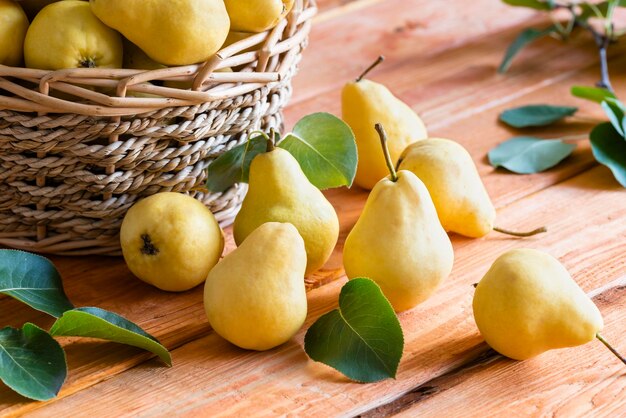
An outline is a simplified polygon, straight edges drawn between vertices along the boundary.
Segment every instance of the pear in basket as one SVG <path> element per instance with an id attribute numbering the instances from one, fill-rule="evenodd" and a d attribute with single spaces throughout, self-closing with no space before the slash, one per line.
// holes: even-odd
<path id="1" fill-rule="evenodd" d="M 248 32 L 263 32 L 276 26 L 289 12 L 293 6 L 295 0 L 225 0 L 226 7 L 231 20 L 231 27 L 233 31 Z"/>
<path id="2" fill-rule="evenodd" d="M 40 11 L 31 24 L 26 35 L 24 46 L 24 54 L 26 66 L 30 68 L 53 70 L 72 68 L 121 68 L 123 51 L 122 37 L 115 31 L 105 25 L 92 13 L 88 3 L 76 0 L 68 0 L 50 4 Z"/>
<path id="3" fill-rule="evenodd" d="M 17 66 L 21 64 L 23 55 L 23 45 L 24 39 L 29 23 L 27 18 L 20 5 L 11 0 L 0 0 L 0 65 Z"/>
<path id="4" fill-rule="evenodd" d="M 138 46 L 153 60 L 163 64 L 173 66 L 195 64 L 206 60 L 215 54 L 224 43 L 230 28 L 230 21 L 223 0 L 152 0 L 147 7 L 146 0 L 90 0 L 91 7 L 96 16 L 106 24 L 122 33 L 126 38 Z"/>

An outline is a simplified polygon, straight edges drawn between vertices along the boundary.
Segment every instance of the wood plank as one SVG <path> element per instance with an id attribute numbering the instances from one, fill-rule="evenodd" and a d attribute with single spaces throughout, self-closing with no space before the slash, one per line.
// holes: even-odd
<path id="1" fill-rule="evenodd" d="M 494 235 L 480 240 L 453 238 L 457 260 L 452 276 L 437 294 L 418 308 L 400 315 L 405 334 L 406 345 L 398 379 L 369 385 L 351 383 L 325 366 L 308 361 L 301 348 L 304 331 L 294 340 L 277 349 L 262 353 L 254 353 L 236 349 L 214 334 L 196 340 L 174 351 L 175 368 L 154 368 L 154 363 L 147 363 L 130 371 L 37 410 L 32 416 L 64 416 L 71 413 L 86 416 L 105 412 L 109 414 L 213 414 L 234 415 L 256 410 L 273 415 L 288 413 L 307 416 L 356 415 L 393 400 L 420 384 L 454 369 L 477 356 L 484 348 L 471 316 L 472 283 L 478 280 L 498 254 L 513 247 L 531 247 L 546 250 L 561 260 L 585 291 L 600 287 L 624 275 L 623 243 L 626 235 L 624 190 L 613 180 L 605 167 L 599 167 L 505 207 L 501 212 L 515 227 L 526 223 L 531 212 L 537 221 L 552 226 L 550 233 L 535 239 L 517 240 Z M 343 281 L 337 281 L 310 292 L 308 325 L 320 315 L 336 306 L 336 299 Z M 360 209 L 344 207 L 344 213 L 355 219 Z M 115 399 L 114 404 L 98 404 L 92 399 Z"/>
<path id="2" fill-rule="evenodd" d="M 434 416 L 483 416 L 488 410 L 495 416 L 508 416 L 518 417 L 535 416 L 549 416 L 578 417 L 591 416 L 616 417 L 625 416 L 624 396 L 626 392 L 626 380 L 624 376 L 624 367 L 600 342 L 596 341 L 580 347 L 552 351 L 525 362 L 518 362 L 505 358 L 490 350 L 475 361 L 451 373 L 426 383 L 390 404 L 378 408 L 363 415 L 362 418 L 387 416 L 412 417 L 425 415 Z M 605 337 L 614 343 L 622 351 L 626 351 L 626 337 L 623 325 L 626 321 L 626 275 L 593 299 L 605 317 Z M 511 404 L 514 398 L 514 409 Z"/>

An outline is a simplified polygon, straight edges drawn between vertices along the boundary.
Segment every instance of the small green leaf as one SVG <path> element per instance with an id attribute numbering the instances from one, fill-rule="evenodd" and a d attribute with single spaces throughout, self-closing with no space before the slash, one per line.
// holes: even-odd
<path id="1" fill-rule="evenodd" d="M 515 137 L 499 145 L 490 151 L 488 155 L 490 163 L 493 167 L 503 167 L 513 172 L 520 174 L 528 174 L 540 172 L 553 167 L 572 153 L 576 146 L 573 144 L 568 144 L 558 139 L 550 140 L 521 136 L 523 137 Z"/>
<path id="2" fill-rule="evenodd" d="M 344 186 L 351 186 L 356 173 L 357 161 L 357 150 L 354 135 L 350 127 L 340 119 L 328 113 L 315 113 L 302 118 L 295 126 L 293 132 L 285 137 L 278 146 L 288 151 L 296 158 L 305 174 L 311 183 L 320 189 L 325 189 Z"/>
<path id="3" fill-rule="evenodd" d="M 130 321 L 114 313 L 97 308 L 78 308 L 64 313 L 53 325 L 49 333 L 54 336 L 67 336 L 86 337 L 102 339 L 141 348 L 156 354 L 162 361 L 171 366 L 171 357 L 167 349 L 160 344 L 158 340 Z"/>
<path id="4" fill-rule="evenodd" d="M 519 7 L 525 7 L 534 9 L 539 10 L 552 10 L 554 7 L 554 3 L 550 1 L 546 1 L 546 2 L 538 0 L 503 0 L 503 2 L 509 5 Z"/>
<path id="5" fill-rule="evenodd" d="M 615 95 L 606 89 L 602 88 L 594 87 L 578 86 L 574 86 L 571 90 L 571 94 L 576 97 L 596 102 L 601 103 L 609 98 L 616 99 Z"/>
<path id="6" fill-rule="evenodd" d="M 518 128 L 545 126 L 556 122 L 577 112 L 577 107 L 544 105 L 529 105 L 507 110 L 500 114 L 500 120 L 505 123 L 513 127 Z"/>
<path id="7" fill-rule="evenodd" d="M 0 292 L 12 297 L 36 309 L 58 318 L 63 312 L 75 308 L 65 295 L 60 275 L 52 263 L 46 258 L 26 252 L 11 250 L 0 250 Z"/>
<path id="8" fill-rule="evenodd" d="M 624 187 L 626 187 L 626 142 L 611 123 L 606 122 L 595 127 L 590 134 L 590 140 L 593 154 L 598 162 L 608 167 L 612 172 L 617 181 Z"/>
<path id="9" fill-rule="evenodd" d="M 224 191 L 236 183 L 248 181 L 249 169 L 252 159 L 259 154 L 265 152 L 267 148 L 267 141 L 263 136 L 259 135 L 249 139 L 248 141 L 235 147 L 221 155 L 210 164 L 208 168 L 207 188 L 213 192 L 218 193 Z"/>
<path id="10" fill-rule="evenodd" d="M 557 31 L 557 27 L 554 25 L 542 30 L 531 28 L 524 30 L 513 42 L 508 48 L 502 61 L 498 69 L 498 73 L 505 73 L 509 68 L 513 59 L 526 45 L 539 38 L 549 35 L 549 34 Z"/>
<path id="11" fill-rule="evenodd" d="M 21 330 L 7 327 L 0 330 L 0 379 L 9 387 L 18 393 L 31 399 L 43 401 L 54 398 L 58 393 L 65 380 L 67 373 L 65 354 L 60 345 L 45 331 L 33 324 L 27 322 Z"/>
<path id="12" fill-rule="evenodd" d="M 329 365 L 355 381 L 364 382 L 373 382 L 389 378 L 395 378 L 403 350 L 404 342 L 402 330 L 394 310 L 376 283 L 366 277 L 351 280 L 342 288 L 339 299 L 339 308 L 320 317 L 308 330 L 305 337 L 305 350 L 311 359 Z"/>
<path id="13" fill-rule="evenodd" d="M 622 137 L 626 136 L 625 117 L 626 108 L 624 106 L 619 100 L 610 98 L 608 98 L 600 104 L 609 118 L 611 123 L 615 129 Z"/>

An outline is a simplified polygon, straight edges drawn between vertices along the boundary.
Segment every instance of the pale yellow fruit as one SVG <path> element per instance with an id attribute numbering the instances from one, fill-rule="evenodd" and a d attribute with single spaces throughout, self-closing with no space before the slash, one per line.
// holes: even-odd
<path id="1" fill-rule="evenodd" d="M 473 303 L 474 317 L 481 334 L 492 348 L 505 356 L 518 360 L 528 359 L 551 349 L 577 346 L 592 341 L 603 327 L 603 321 L 599 310 L 571 277 L 565 268 L 553 257 L 541 251 L 530 249 L 515 249 L 502 254 L 493 264 L 476 288 Z"/>
<path id="2" fill-rule="evenodd" d="M 166 68 L 168 67 L 153 60 L 139 47 L 131 42 L 124 40 L 124 55 L 123 66 L 124 68 L 145 70 L 153 70 Z"/>
<path id="3" fill-rule="evenodd" d="M 270 152 L 261 154 L 255 157 L 251 164 L 249 176 L 249 189 L 234 223 L 234 235 L 236 243 L 239 244 L 258 227 L 267 222 L 288 222 L 295 226 L 304 240 L 308 259 L 306 274 L 316 271 L 326 263 L 335 247 L 339 233 L 339 223 L 337 215 L 333 207 L 320 190 L 309 182 L 296 159 L 287 151 L 277 148 Z"/>
<path id="4" fill-rule="evenodd" d="M 130 41 L 137 45 L 154 61 L 167 65 L 187 65 L 205 61 L 216 53 L 223 44 L 229 32 L 230 22 L 223 0 L 91 0 L 90 4 L 95 15 L 108 25 L 118 30 Z"/>
<path id="5" fill-rule="evenodd" d="M 166 291 L 185 291 L 203 283 L 209 272 L 219 260 L 224 248 L 224 239 L 223 234 L 214 216 L 206 206 L 192 197 L 177 193 L 170 192 L 156 194 L 138 202 L 128 211 L 122 223 L 120 237 L 123 254 L 127 264 L 132 273 L 144 281 Z"/>
<path id="6" fill-rule="evenodd" d="M 383 85 L 364 79 L 360 81 L 348 83 L 344 88 L 342 94 L 342 119 L 353 129 L 358 149 L 358 165 L 355 182 L 359 186 L 369 190 L 380 180 L 387 176 L 388 172 L 384 157 L 380 150 L 380 139 L 373 126 L 378 122 L 383 125 L 389 137 L 388 146 L 394 165 L 406 147 L 413 142 L 427 138 L 427 133 L 425 125 L 419 117 L 411 108 L 396 97 Z"/>
<path id="7" fill-rule="evenodd" d="M 447 139 L 429 138 L 410 145 L 404 152 L 400 158 L 399 169 L 411 171 L 419 177 L 427 187 L 432 198 L 442 225 L 446 231 L 454 232 L 469 237 L 482 237 L 493 230 L 496 215 L 496 211 L 485 188 L 470 154 L 458 143 Z"/>
<path id="8" fill-rule="evenodd" d="M 24 48 L 26 67 L 50 70 L 72 68 L 121 68 L 123 55 L 122 37 L 115 31 L 105 25 L 94 16 L 87 2 L 75 0 L 52 3 L 40 11 L 31 24 L 26 36 Z"/>
<path id="9" fill-rule="evenodd" d="M 279 223 L 266 223 L 257 228 L 238 248 L 224 258 L 210 273 L 206 281 L 204 293 L 204 306 L 211 327 L 221 336 L 241 348 L 255 350 L 267 350 L 284 343 L 294 336 L 303 325 L 307 312 L 307 303 L 304 279 L 304 273 L 306 265 L 306 254 L 303 241 L 295 227 L 291 224 Z"/>
<path id="10" fill-rule="evenodd" d="M 344 267 L 348 278 L 366 277 L 376 281 L 396 311 L 402 311 L 410 309 L 429 298 L 451 272 L 454 259 L 453 249 L 449 238 L 439 222 L 433 203 L 425 186 L 414 174 L 408 171 L 398 171 L 396 183 L 389 178 L 381 179 L 371 191 L 360 217 L 345 241 L 343 256 Z"/>
<path id="11" fill-rule="evenodd" d="M 23 57 L 23 50 L 24 40 L 29 24 L 28 18 L 18 3 L 11 0 L 0 0 L 0 65 L 15 66 L 21 65 Z"/>
<path id="12" fill-rule="evenodd" d="M 256 33 L 265 31 L 274 27 L 287 15 L 293 6 L 295 0 L 224 0 L 229 15 L 231 20 L 231 28 L 235 31 Z"/>

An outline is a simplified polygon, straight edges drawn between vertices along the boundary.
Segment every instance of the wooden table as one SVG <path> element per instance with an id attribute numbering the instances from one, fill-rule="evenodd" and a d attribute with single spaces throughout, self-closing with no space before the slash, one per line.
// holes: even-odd
<path id="1" fill-rule="evenodd" d="M 488 349 L 477 330 L 471 313 L 472 284 L 478 281 L 499 254 L 513 247 L 531 247 L 548 251 L 562 261 L 585 291 L 592 293 L 606 321 L 605 337 L 626 353 L 626 194 L 607 169 L 594 163 L 588 144 L 582 141 L 575 154 L 557 168 L 539 175 L 519 176 L 492 169 L 485 160 L 486 151 L 513 134 L 497 122 L 497 115 L 506 108 L 535 102 L 579 105 L 583 114 L 604 119 L 598 106 L 571 97 L 568 90 L 573 84 L 593 85 L 599 73 L 594 45 L 586 35 L 573 38 L 566 46 L 552 40 L 540 41 L 525 51 L 507 76 L 497 75 L 495 70 L 506 47 L 521 29 L 531 24 L 546 25 L 545 17 L 528 11 L 504 6 L 495 0 L 355 0 L 320 0 L 320 9 L 287 115 L 289 126 L 305 114 L 323 110 L 340 114 L 340 88 L 383 52 L 389 60 L 370 76 L 386 85 L 422 115 L 433 135 L 457 139 L 470 150 L 498 210 L 498 225 L 518 230 L 547 224 L 550 233 L 522 241 L 493 233 L 479 241 L 453 236 L 456 260 L 452 276 L 431 300 L 399 316 L 407 340 L 397 379 L 368 385 L 352 383 L 333 370 L 309 360 L 302 349 L 304 329 L 291 342 L 263 354 L 237 349 L 210 331 L 203 310 L 201 288 L 181 294 L 162 293 L 132 277 L 121 259 L 96 257 L 54 259 L 64 278 L 67 293 L 77 306 L 97 306 L 121 313 L 155 335 L 173 352 L 174 367 L 166 368 L 150 355 L 130 347 L 95 341 L 65 340 L 70 375 L 57 400 L 44 403 L 30 402 L 0 386 L 0 413 L 51 417 L 142 415 L 146 416 L 275 415 L 308 416 L 486 416 L 590 415 L 615 417 L 626 416 L 626 380 L 624 367 L 597 341 L 578 348 L 549 352 L 525 363 L 504 359 Z M 341 242 L 326 269 L 310 279 L 308 327 L 322 314 L 336 307 L 339 290 L 345 281 L 340 264 Z M 342 219 L 341 243 L 356 220 L 368 195 L 357 189 L 328 192 Z M 50 320 L 8 298 L 1 297 L 0 323 L 19 327 L 25 320 L 49 327 Z M 626 94 L 626 48 L 619 44 L 611 50 L 613 81 L 618 91 Z M 591 124 L 580 121 L 537 132 L 546 136 L 589 132 Z M 227 230 L 229 250 L 234 246 Z"/>

